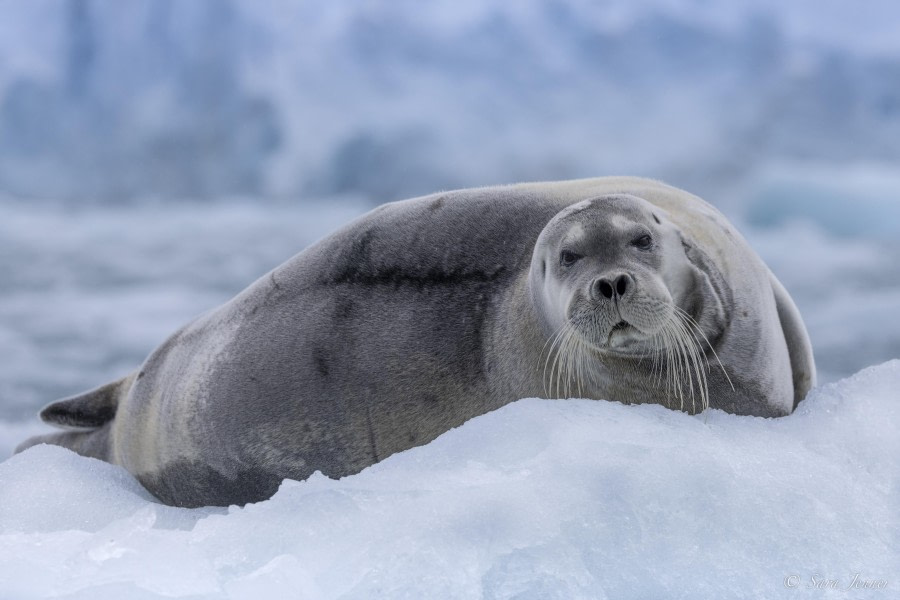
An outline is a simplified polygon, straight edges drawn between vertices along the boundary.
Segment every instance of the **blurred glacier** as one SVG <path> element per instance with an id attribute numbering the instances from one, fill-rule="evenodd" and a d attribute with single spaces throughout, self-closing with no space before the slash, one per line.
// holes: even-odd
<path id="1" fill-rule="evenodd" d="M 364 193 L 379 202 L 442 188 L 491 183 L 624 173 L 655 176 L 706 195 L 775 161 L 870 162 L 893 165 L 900 159 L 900 43 L 893 27 L 900 9 L 889 0 L 863 0 L 854 3 L 697 0 L 607 0 L 439 1 L 425 4 L 393 0 L 316 2 L 311 0 L 67 0 L 3 0 L 0 8 L 0 189 L 18 197 L 116 201 L 147 198 L 218 198 L 226 194 L 271 197 Z"/>
<path id="2" fill-rule="evenodd" d="M 897 483 L 900 478 L 900 406 L 895 395 L 900 383 L 900 361 L 891 361 L 814 391 L 793 415 L 780 419 L 739 417 L 712 410 L 697 417 L 651 405 L 632 406 L 587 400 L 522 400 L 472 420 L 423 447 L 397 454 L 353 476 L 334 481 L 317 473 L 304 482 L 285 481 L 273 499 L 241 508 L 187 510 L 158 505 L 122 469 L 54 447 L 41 445 L 0 464 L 0 589 L 7 598 L 36 598 L 364 598 L 887 598 L 896 592 L 900 555 Z M 856 576 L 880 588 L 851 589 Z M 836 580 L 837 588 L 816 589 L 816 580 Z"/>

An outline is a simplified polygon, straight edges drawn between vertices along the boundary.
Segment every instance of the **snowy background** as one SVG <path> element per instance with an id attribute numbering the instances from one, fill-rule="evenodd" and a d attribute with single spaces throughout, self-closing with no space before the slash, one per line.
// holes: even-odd
<path id="1" fill-rule="evenodd" d="M 793 294 L 810 329 L 822 384 L 802 413 L 776 423 L 716 415 L 694 418 L 650 407 L 528 401 L 470 424 L 437 443 L 343 481 L 289 485 L 275 500 L 238 511 L 175 511 L 153 505 L 116 470 L 45 448 L 0 464 L 0 598 L 107 594 L 247 597 L 266 589 L 296 589 L 299 597 L 414 593 L 413 572 L 425 588 L 483 597 L 650 597 L 704 581 L 709 595 L 804 596 L 781 582 L 796 571 L 806 586 L 814 573 L 848 582 L 848 573 L 891 580 L 887 598 L 900 587 L 888 565 L 900 564 L 897 362 L 845 380 L 860 369 L 900 357 L 900 10 L 894 0 L 753 2 L 651 0 L 393 1 L 211 0 L 0 0 L 0 455 L 40 427 L 33 416 L 44 403 L 118 377 L 132 369 L 177 326 L 232 296 L 264 272 L 376 203 L 451 187 L 612 174 L 643 174 L 687 188 L 717 205 L 735 222 Z M 355 534 L 329 541 L 325 524 Z M 814 598 L 838 592 L 804 590 Z M 159 574 L 135 570 L 158 564 Z"/>

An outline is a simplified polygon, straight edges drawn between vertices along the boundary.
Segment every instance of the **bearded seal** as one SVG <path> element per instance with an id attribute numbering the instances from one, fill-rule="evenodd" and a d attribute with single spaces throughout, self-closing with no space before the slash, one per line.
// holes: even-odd
<path id="1" fill-rule="evenodd" d="M 395 453 L 425 443 L 468 420 L 523 397 L 582 397 L 632 403 L 652 402 L 692 412 L 711 407 L 742 415 L 777 416 L 789 414 L 816 381 L 810 342 L 797 309 L 784 288 L 724 216 L 698 197 L 658 182 L 636 178 L 601 178 L 462 190 L 386 204 L 361 217 L 274 269 L 226 304 L 190 322 L 156 349 L 139 369 L 120 380 L 45 407 L 40 417 L 70 430 L 25 441 L 20 449 L 45 441 L 123 466 L 162 502 L 180 506 L 244 504 L 270 497 L 284 478 L 303 480 L 317 470 L 334 478 L 354 473 Z"/>

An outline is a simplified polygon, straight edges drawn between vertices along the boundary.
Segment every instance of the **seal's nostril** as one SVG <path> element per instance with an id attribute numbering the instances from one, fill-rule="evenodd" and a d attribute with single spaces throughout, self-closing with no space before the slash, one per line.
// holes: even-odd
<path id="1" fill-rule="evenodd" d="M 608 298 L 612 298 L 613 294 L 613 289 L 609 282 L 604 280 L 600 280 L 598 287 L 600 292 L 604 297 Z"/>
<path id="2" fill-rule="evenodd" d="M 624 275 L 620 275 L 616 281 L 616 291 L 620 297 L 626 293 L 628 285 L 627 277 Z"/>

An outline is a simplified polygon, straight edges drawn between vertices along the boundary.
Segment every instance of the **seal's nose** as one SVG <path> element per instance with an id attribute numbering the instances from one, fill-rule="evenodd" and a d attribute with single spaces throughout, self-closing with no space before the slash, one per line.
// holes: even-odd
<path id="1" fill-rule="evenodd" d="M 624 297 L 633 286 L 634 282 L 630 275 L 624 273 L 620 273 L 609 276 L 601 277 L 595 280 L 591 288 L 592 296 L 596 299 L 604 298 L 609 299 Z"/>

